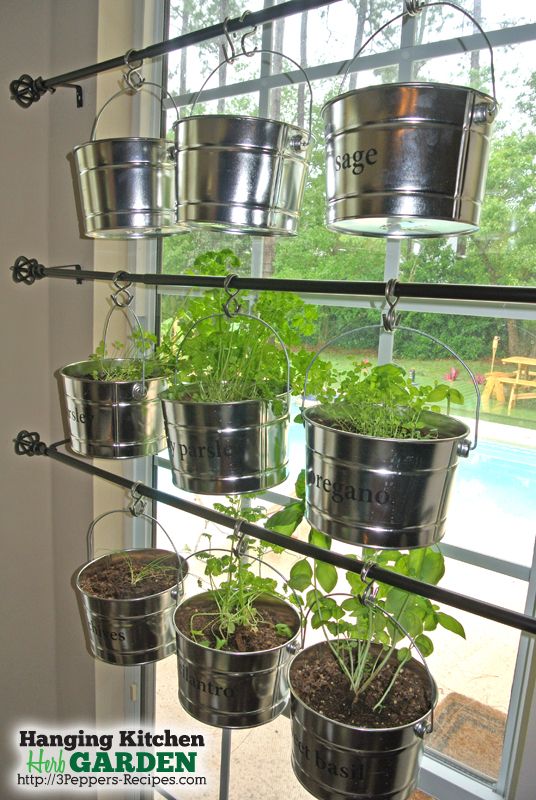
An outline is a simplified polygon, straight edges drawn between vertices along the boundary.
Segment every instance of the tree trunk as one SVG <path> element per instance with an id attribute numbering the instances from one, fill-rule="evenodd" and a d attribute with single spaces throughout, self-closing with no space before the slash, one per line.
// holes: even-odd
<path id="1" fill-rule="evenodd" d="M 515 356 L 524 355 L 521 351 L 519 331 L 518 326 L 518 320 L 507 319 L 506 321 L 508 338 L 508 356 Z"/>
<path id="2" fill-rule="evenodd" d="M 305 128 L 306 116 L 306 90 L 308 95 L 308 90 L 305 83 L 300 82 L 298 88 L 298 100 L 297 123 L 298 127 Z M 307 35 L 308 15 L 306 11 L 302 13 L 301 19 L 300 42 L 300 65 L 305 68 L 307 65 Z"/>
<path id="3" fill-rule="evenodd" d="M 368 0 L 359 0 L 358 14 L 353 54 L 351 55 L 355 55 L 362 45 L 363 39 L 365 21 L 366 21 L 368 6 Z M 350 74 L 349 89 L 354 90 L 357 84 L 357 73 Z"/>
<path id="4" fill-rule="evenodd" d="M 226 85 L 227 77 L 227 63 L 224 63 L 218 71 L 219 87 L 223 87 Z M 229 0 L 221 0 L 221 17 L 225 20 L 229 14 Z M 225 98 L 219 98 L 217 105 L 217 114 L 223 114 L 225 110 Z M 223 59 L 223 52 L 222 54 L 222 61 Z"/>
<path id="5" fill-rule="evenodd" d="M 188 49 L 183 47 L 180 54 L 179 90 L 179 94 L 182 95 L 186 92 L 187 88 L 186 78 L 187 70 L 187 55 Z M 181 34 L 183 35 L 188 31 L 190 16 L 189 0 L 185 0 L 183 4 Z"/>
<path id="6" fill-rule="evenodd" d="M 471 69 L 471 75 L 473 76 L 478 73 L 479 67 L 479 62 L 480 50 L 475 50 L 471 52 L 471 61 L 470 65 Z M 482 18 L 482 9 L 481 0 L 474 0 L 473 7 L 473 16 L 478 23 L 481 24 Z M 475 25 L 474 27 L 475 32 L 479 32 Z"/>

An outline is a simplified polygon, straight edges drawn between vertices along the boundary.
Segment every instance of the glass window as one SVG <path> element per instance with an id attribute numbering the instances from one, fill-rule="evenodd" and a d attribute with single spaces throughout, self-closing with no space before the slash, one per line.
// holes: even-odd
<path id="1" fill-rule="evenodd" d="M 325 170 L 322 106 L 340 92 L 344 63 L 378 28 L 403 10 L 400 0 L 344 0 L 278 22 L 270 26 L 270 48 L 285 53 L 308 70 L 313 93 L 312 148 L 298 235 L 294 238 L 263 239 L 200 231 L 163 240 L 162 270 L 167 273 L 202 272 L 204 263 L 195 261 L 202 253 L 230 248 L 240 259 L 239 273 L 270 277 L 381 281 L 397 275 L 404 282 L 511 285 L 532 285 L 536 274 L 533 242 L 536 238 L 535 166 L 536 62 L 534 14 L 530 1 L 511 4 L 465 0 L 459 4 L 477 19 L 492 41 L 499 112 L 494 126 L 480 230 L 472 236 L 396 242 L 329 231 L 325 224 Z M 468 365 L 476 376 L 481 412 L 478 448 L 460 463 L 443 549 L 448 561 L 443 586 L 523 612 L 533 565 L 533 520 L 536 509 L 535 490 L 536 400 L 521 382 L 535 373 L 522 359 L 536 359 L 536 321 L 526 308 L 463 302 L 401 302 L 403 325 L 421 330 L 447 343 Z M 466 628 L 467 641 L 446 634 L 438 639 L 429 663 L 440 689 L 437 729 L 429 744 L 431 754 L 453 768 L 503 793 L 505 762 L 512 757 L 513 727 L 521 677 L 516 661 L 520 633 L 462 612 L 454 612 Z M 491 92 L 490 54 L 486 43 L 471 20 L 449 7 L 431 7 L 403 26 L 399 19 L 372 40 L 345 78 L 342 90 L 400 80 L 452 83 Z M 258 55 L 218 70 L 199 99 L 195 113 L 232 113 L 270 116 L 307 126 L 307 89 L 295 67 L 275 58 L 270 66 Z M 474 429 L 476 390 L 455 358 L 428 339 L 398 331 L 394 338 L 393 358 L 418 382 L 447 380 L 465 395 L 459 414 Z M 315 314 L 314 331 L 302 339 L 311 353 L 344 329 L 379 322 L 380 303 L 361 298 L 302 297 Z M 190 114 L 192 96 L 223 57 L 216 41 L 173 53 L 169 61 L 169 86 L 183 114 Z M 228 1 L 204 6 L 185 0 L 171 0 L 170 37 L 203 27 L 227 16 L 237 16 L 243 11 Z M 222 543 L 228 533 L 206 526 L 203 520 L 160 507 L 159 519 L 176 533 L 177 546 L 196 549 L 207 531 Z M 237 736 L 233 760 L 267 747 L 266 741 L 288 744 L 288 720 L 281 718 L 270 726 Z M 349 337 L 330 348 L 327 354 L 341 368 L 356 358 L 378 359 L 378 334 Z M 157 715 L 164 721 L 177 718 L 175 660 L 169 659 L 157 668 Z M 275 509 L 285 495 L 291 496 L 296 475 L 303 467 L 303 431 L 296 423 L 290 435 L 291 472 L 287 482 L 262 498 L 268 510 Z M 247 772 L 233 765 L 231 792 L 273 797 L 275 774 L 255 776 L 258 784 L 248 784 Z M 161 325 L 165 325 L 179 306 L 199 295 L 198 290 L 161 290 Z M 161 453 L 158 487 L 175 493 L 166 459 Z M 294 778 L 279 765 L 286 755 L 276 761 L 282 787 Z M 195 501 L 211 504 L 218 499 L 198 496 Z M 259 1 L 248 6 L 252 12 L 263 6 Z M 288 86 L 287 70 L 296 82 Z"/>

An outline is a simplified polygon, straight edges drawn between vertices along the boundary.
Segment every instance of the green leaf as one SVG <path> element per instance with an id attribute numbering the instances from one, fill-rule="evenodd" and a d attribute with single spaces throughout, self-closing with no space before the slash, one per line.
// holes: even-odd
<path id="1" fill-rule="evenodd" d="M 462 405 L 464 402 L 464 398 L 461 392 L 454 388 L 450 388 L 448 395 L 448 397 L 451 403 Z"/>
<path id="2" fill-rule="evenodd" d="M 294 564 L 291 569 L 288 584 L 290 587 L 298 591 L 304 591 L 307 587 L 311 585 L 313 573 L 311 566 L 306 559 L 302 559 Z"/>
<path id="3" fill-rule="evenodd" d="M 351 572 L 346 572 L 346 578 L 351 588 L 353 593 L 357 595 L 361 594 L 364 590 L 366 585 L 361 579 L 359 574 Z"/>
<path id="4" fill-rule="evenodd" d="M 410 648 L 404 647 L 397 650 L 397 658 L 400 663 L 407 661 L 411 656 Z"/>
<path id="5" fill-rule="evenodd" d="M 431 655 L 434 649 L 433 643 L 429 637 L 423 634 L 416 637 L 415 642 L 423 657 L 427 657 Z"/>
<path id="6" fill-rule="evenodd" d="M 431 548 L 420 549 L 412 550 L 407 557 L 408 571 L 405 573 L 417 579 L 429 584 L 436 585 L 443 576 L 445 569 L 444 558 L 442 554 L 439 550 Z M 403 559 L 397 562 L 397 567 L 403 563 Z"/>
<path id="7" fill-rule="evenodd" d="M 311 528 L 309 532 L 308 539 L 309 543 L 323 549 L 330 550 L 331 546 L 331 538 L 325 534 Z"/>
<path id="8" fill-rule="evenodd" d="M 327 593 L 331 592 L 337 583 L 338 577 L 336 568 L 332 565 L 321 561 L 315 561 L 315 575 L 316 579 L 324 591 Z"/>
<path id="9" fill-rule="evenodd" d="M 427 402 L 439 402 L 445 399 L 449 393 L 449 387 L 443 384 L 437 386 L 428 394 L 426 398 Z"/>
<path id="10" fill-rule="evenodd" d="M 437 612 L 437 620 L 441 626 L 450 631 L 460 636 L 465 639 L 466 637 L 465 631 L 462 624 L 453 617 L 443 612 Z"/>
<path id="11" fill-rule="evenodd" d="M 298 499 L 305 500 L 305 469 L 302 469 L 299 474 L 295 484 L 295 492 Z"/>
<path id="12" fill-rule="evenodd" d="M 304 513 L 304 507 L 302 502 L 300 501 L 288 505 L 271 516 L 268 520 L 268 528 L 288 536 L 292 535 L 302 521 Z"/>

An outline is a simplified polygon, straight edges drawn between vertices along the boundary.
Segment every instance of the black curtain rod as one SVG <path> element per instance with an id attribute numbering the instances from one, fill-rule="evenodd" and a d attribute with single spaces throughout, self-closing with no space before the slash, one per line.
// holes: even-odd
<path id="1" fill-rule="evenodd" d="M 21 431 L 14 440 L 16 455 L 45 455 L 57 461 L 130 490 L 134 489 L 140 495 L 229 528 L 234 528 L 235 520 L 221 512 L 194 503 L 104 470 L 58 450 L 60 446 L 70 441 L 66 440 L 47 446 L 36 432 Z M 536 619 L 532 617 L 404 576 L 374 565 L 367 572 L 372 578 L 403 590 L 408 591 L 531 634 L 536 634 Z M 241 524 L 241 530 L 251 537 L 269 542 L 304 556 L 320 560 L 359 575 L 365 562 L 326 550 L 245 521 Z"/>
<path id="2" fill-rule="evenodd" d="M 84 270 L 78 265 L 69 265 L 54 267 L 45 267 L 34 260 L 21 255 L 11 268 L 13 280 L 18 283 L 32 284 L 37 280 L 47 277 L 74 279 L 79 283 L 85 280 L 113 281 L 115 277 L 122 281 L 160 286 L 215 288 L 224 288 L 225 276 L 173 275 L 145 273 L 132 273 L 121 270 L 115 272 Z M 531 287 L 453 284 L 403 283 L 396 282 L 394 295 L 400 298 L 454 300 L 535 304 L 536 300 L 536 289 Z M 361 281 L 335 281 L 269 278 L 233 277 L 228 286 L 236 289 L 282 291 L 328 295 L 347 295 L 381 297 L 385 296 L 386 286 L 385 282 Z"/>
<path id="3" fill-rule="evenodd" d="M 48 91 L 54 91 L 56 87 L 69 85 L 76 81 L 87 78 L 112 69 L 125 66 L 125 54 L 66 73 L 47 79 L 40 77 L 34 79 L 26 74 L 10 83 L 11 98 L 24 108 L 28 108 Z M 305 11 L 311 10 L 334 3 L 340 0 L 290 0 L 288 2 L 266 8 L 260 11 L 246 14 L 228 21 L 227 30 L 231 33 L 249 28 Z M 142 49 L 129 51 L 129 59 L 131 63 L 148 58 L 153 58 L 224 35 L 224 23 L 220 22 L 211 26 L 164 41 L 159 42 Z"/>

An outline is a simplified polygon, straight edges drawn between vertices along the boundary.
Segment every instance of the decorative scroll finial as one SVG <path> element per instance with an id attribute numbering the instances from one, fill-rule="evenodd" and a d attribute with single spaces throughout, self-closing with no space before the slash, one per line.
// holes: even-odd
<path id="1" fill-rule="evenodd" d="M 47 447 L 45 443 L 40 440 L 40 434 L 37 432 L 29 432 L 25 430 L 21 430 L 14 441 L 15 449 L 15 453 L 18 455 L 26 455 L 30 456 L 39 455 L 43 455 L 46 453 Z"/>
<path id="2" fill-rule="evenodd" d="M 31 285 L 38 279 L 45 277 L 44 267 L 35 258 L 29 259 L 24 256 L 19 256 L 11 268 L 13 281 L 17 283 L 24 283 L 27 285 Z"/>

